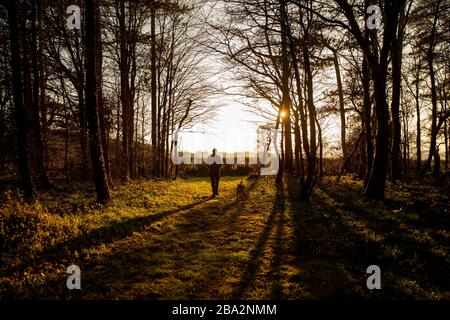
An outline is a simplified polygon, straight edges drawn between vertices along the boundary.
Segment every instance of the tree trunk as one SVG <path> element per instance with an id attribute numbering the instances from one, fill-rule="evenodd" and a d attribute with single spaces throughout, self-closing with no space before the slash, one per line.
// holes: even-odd
<path id="1" fill-rule="evenodd" d="M 415 93 L 416 118 L 416 171 L 419 172 L 421 171 L 421 161 L 422 163 L 421 154 L 421 118 L 420 111 L 419 94 L 419 90 L 420 68 L 418 67 L 416 72 Z"/>
<path id="2" fill-rule="evenodd" d="M 282 100 L 280 108 L 283 110 L 285 115 L 283 120 L 284 132 L 284 142 L 285 158 L 284 169 L 290 173 L 292 173 L 293 161 L 292 140 L 291 125 L 291 118 L 290 116 L 292 101 L 290 96 L 289 81 L 291 73 L 290 72 L 287 38 L 287 24 L 286 1 L 284 0 L 280 0 L 280 10 L 282 18 L 281 21 L 281 35 L 282 69 Z"/>
<path id="3" fill-rule="evenodd" d="M 301 148 L 302 146 L 302 142 L 299 123 L 300 121 L 298 108 L 294 113 L 294 128 L 295 150 L 295 158 L 296 168 L 297 172 L 301 178 L 301 183 L 303 183 L 304 177 L 304 168 L 303 157 Z"/>
<path id="4" fill-rule="evenodd" d="M 129 121 L 129 125 L 128 129 L 129 131 L 128 136 L 129 142 L 128 142 L 130 158 L 129 165 L 129 171 L 131 175 L 131 178 L 135 177 L 135 162 L 136 160 L 134 154 L 135 147 L 134 144 L 134 123 L 135 113 L 134 106 L 136 87 L 135 88 L 136 72 L 137 68 L 136 63 L 136 43 L 133 38 L 130 50 L 130 56 L 131 61 L 130 64 L 130 73 L 129 96 L 128 100 L 129 102 L 129 116 L 128 114 Z M 132 30 L 132 33 L 136 32 L 136 30 Z"/>
<path id="5" fill-rule="evenodd" d="M 366 141 L 362 138 L 365 136 L 364 117 L 362 114 L 361 124 L 362 122 L 361 131 L 362 129 L 361 136 L 361 141 L 359 145 L 359 152 L 360 154 L 358 172 L 358 179 L 365 181 L 364 180 L 367 169 L 367 162 L 366 145 Z"/>
<path id="6" fill-rule="evenodd" d="M 39 77 L 40 95 L 39 99 L 40 99 L 39 103 L 41 115 L 41 130 L 42 140 L 44 148 L 44 162 L 48 167 L 48 159 L 47 136 L 48 132 L 47 111 L 46 91 L 47 85 L 47 75 L 44 70 L 44 64 L 42 60 L 43 56 L 44 44 L 44 40 L 42 36 L 39 40 L 38 57 Z M 37 11 L 38 27 L 41 31 L 42 25 L 42 16 L 43 8 L 41 7 L 45 5 L 38 1 Z"/>
<path id="7" fill-rule="evenodd" d="M 156 161 L 157 153 L 157 148 L 158 144 L 157 137 L 157 90 L 156 63 L 156 32 L 155 28 L 156 20 L 156 14 L 155 10 L 154 3 L 152 3 L 151 8 L 151 137 L 153 168 L 153 175 L 160 171 Z"/>
<path id="8" fill-rule="evenodd" d="M 403 126 L 403 165 L 404 171 L 408 172 L 409 154 L 409 149 L 408 151 L 409 145 L 409 139 L 408 134 L 409 130 L 408 123 L 408 117 L 406 114 L 406 112 L 402 112 L 403 116 L 402 117 L 403 123 L 402 128 Z"/>
<path id="9" fill-rule="evenodd" d="M 86 101 L 90 142 L 90 151 L 98 203 L 107 203 L 110 199 L 110 194 L 107 176 L 105 166 L 102 146 L 98 108 L 98 95 L 102 93 L 97 91 L 99 78 L 97 72 L 98 65 L 96 52 L 99 28 L 98 27 L 98 19 L 99 9 L 97 0 L 85 1 L 85 30 L 86 34 L 85 39 L 86 63 L 86 86 L 85 90 L 86 96 Z"/>
<path id="10" fill-rule="evenodd" d="M 323 145 L 322 134 L 322 130 L 319 122 L 316 116 L 316 123 L 318 130 L 318 134 L 319 152 L 319 177 L 322 178 L 323 176 Z"/>
<path id="11" fill-rule="evenodd" d="M 66 182 L 69 186 L 71 183 L 70 175 L 69 154 L 69 140 L 70 136 L 69 127 L 69 119 L 67 111 L 66 98 L 67 93 L 66 92 L 65 85 L 62 73 L 60 77 L 60 82 L 62 91 L 62 95 L 64 111 L 65 134 L 64 163 L 64 170 L 65 174 Z"/>
<path id="12" fill-rule="evenodd" d="M 393 38 L 391 53 L 392 57 L 392 100 L 391 105 L 393 134 L 391 148 L 391 160 L 392 164 L 391 171 L 391 178 L 394 183 L 402 178 L 401 172 L 400 157 L 401 130 L 400 113 L 401 77 L 402 58 L 404 33 L 403 31 L 405 20 L 404 6 L 402 6 L 400 13 L 400 19 L 394 40 Z"/>
<path id="13" fill-rule="evenodd" d="M 400 139 L 401 135 L 400 114 L 400 101 L 401 79 L 402 48 L 403 37 L 399 34 L 392 44 L 392 100 L 391 104 L 392 118 L 392 132 L 391 157 L 392 167 L 391 178 L 394 183 L 402 178 L 400 162 Z"/>
<path id="14" fill-rule="evenodd" d="M 37 28 L 37 7 L 36 0 L 32 0 L 31 21 L 31 54 L 32 62 L 33 82 L 32 113 L 35 145 L 36 151 L 36 163 L 41 184 L 44 188 L 48 189 L 51 185 L 47 175 L 44 159 L 44 145 L 41 132 L 40 105 L 40 98 L 39 91 L 41 87 L 40 84 L 41 79 L 40 78 L 38 63 Z M 45 95 L 45 92 L 41 92 L 41 95 Z"/>
<path id="15" fill-rule="evenodd" d="M 375 154 L 371 172 L 365 191 L 366 197 L 373 199 L 384 199 L 384 193 L 387 171 L 387 166 L 389 147 L 389 112 L 386 97 L 386 77 L 387 65 L 385 68 L 381 67 L 372 71 L 373 77 L 375 96 L 375 111 L 377 122 L 377 128 L 375 140 Z"/>
<path id="16" fill-rule="evenodd" d="M 370 83 L 371 81 L 370 71 L 366 55 L 364 53 L 362 64 L 362 76 L 363 98 L 363 125 L 365 138 L 366 158 L 366 170 L 364 178 L 364 188 L 366 187 L 369 180 L 372 169 L 374 150 L 373 140 L 372 117 L 372 105 L 370 89 L 371 87 Z M 369 35 L 367 29 L 365 35 L 367 41 Z"/>
<path id="17" fill-rule="evenodd" d="M 339 62 L 337 52 L 334 50 L 332 50 L 333 54 L 333 60 L 335 69 L 339 100 L 339 108 L 341 124 L 341 143 L 343 159 L 343 162 L 345 162 L 347 158 L 346 145 L 346 124 L 345 109 L 342 83 Z"/>
<path id="18" fill-rule="evenodd" d="M 28 10 L 27 2 L 21 2 L 22 10 L 19 16 L 19 27 L 21 34 L 21 42 L 22 56 L 21 56 L 23 79 L 23 93 L 25 116 L 25 121 L 27 133 L 28 145 L 29 150 L 28 155 L 28 164 L 30 168 L 30 172 L 32 179 L 38 170 L 37 163 L 35 160 L 37 156 L 36 151 L 34 124 L 33 117 L 33 91 L 31 75 L 30 50 L 29 46 L 31 38 L 30 40 L 28 33 L 28 22 L 27 18 Z"/>
<path id="19" fill-rule="evenodd" d="M 387 166 L 389 147 L 389 111 L 386 93 L 387 71 L 389 62 L 388 58 L 392 44 L 393 34 L 397 28 L 399 15 L 402 1 L 394 2 L 386 1 L 384 10 L 385 18 L 385 25 L 383 35 L 383 45 L 378 59 L 378 54 L 374 55 L 377 50 L 373 49 L 369 63 L 371 71 L 372 79 L 374 84 L 375 112 L 377 123 L 375 142 L 375 153 L 371 173 L 365 191 L 365 195 L 370 199 L 384 199 L 384 194 L 387 172 Z M 365 47 L 366 52 L 369 49 Z"/>
<path id="20" fill-rule="evenodd" d="M 130 149 L 129 142 L 130 138 L 129 136 L 130 132 L 129 128 L 131 119 L 129 119 L 129 115 L 130 103 L 129 99 L 130 95 L 129 90 L 129 51 L 127 50 L 128 46 L 127 40 L 128 40 L 125 15 L 125 0 L 119 0 L 119 9 L 117 13 L 119 21 L 119 31 L 120 37 L 119 41 L 120 53 L 119 65 L 120 73 L 120 95 L 122 107 L 122 178 L 127 181 L 130 177 Z"/>
<path id="21" fill-rule="evenodd" d="M 439 150 L 438 146 L 435 150 L 434 155 L 434 159 L 433 174 L 436 178 L 437 177 L 440 175 L 440 157 Z"/>
<path id="22" fill-rule="evenodd" d="M 296 149 L 298 146 L 298 152 L 300 160 L 300 183 L 303 189 L 305 181 L 305 174 L 303 157 L 302 152 L 302 145 L 305 152 L 306 159 L 308 164 L 310 163 L 311 159 L 309 148 L 307 126 L 307 122 L 304 107 L 302 84 L 298 65 L 298 61 L 294 44 L 292 32 L 288 20 L 286 26 L 288 39 L 289 39 L 290 50 L 288 51 L 290 52 L 296 85 L 296 89 L 298 98 L 298 104 L 296 112 L 294 116 L 295 118 L 294 133 L 295 137 Z M 300 120 L 301 126 L 298 125 Z"/>
<path id="23" fill-rule="evenodd" d="M 301 191 L 301 199 L 308 199 L 313 189 L 315 182 L 317 155 L 316 130 L 316 112 L 314 103 L 313 84 L 313 77 L 310 64 L 309 52 L 305 41 L 302 45 L 303 56 L 306 80 L 307 88 L 307 100 L 306 102 L 308 110 L 309 118 L 310 133 L 309 140 L 310 157 L 308 163 L 307 170 L 307 174 L 305 184 Z"/>
<path id="24" fill-rule="evenodd" d="M 88 169 L 88 152 L 87 139 L 88 141 L 87 132 L 87 127 L 86 110 L 84 86 L 84 75 L 82 81 L 81 80 L 77 89 L 78 99 L 78 104 L 80 127 L 80 141 L 81 160 L 82 178 L 87 178 L 89 170 Z"/>
<path id="25" fill-rule="evenodd" d="M 431 167 L 432 158 L 435 153 L 436 155 L 436 141 L 438 132 L 437 123 L 437 93 L 435 77 L 435 73 L 433 63 L 434 54 L 435 38 L 440 6 L 440 1 L 437 1 L 436 8 L 434 15 L 434 20 L 429 41 L 431 41 L 427 51 L 427 64 L 430 77 L 431 89 L 432 110 L 431 127 L 430 145 L 429 154 L 426 162 L 420 173 L 420 177 L 424 177 L 426 173 Z"/>
<path id="26" fill-rule="evenodd" d="M 449 171 L 449 144 L 448 129 L 449 131 L 448 125 L 447 118 L 444 122 L 444 136 L 445 154 L 445 172 L 448 173 Z"/>
<path id="27" fill-rule="evenodd" d="M 97 54 L 97 75 L 98 79 L 97 84 L 97 100 L 99 113 L 99 117 L 101 137 L 103 152 L 105 167 L 106 172 L 109 186 L 112 186 L 112 182 L 111 163 L 109 153 L 109 137 L 106 119 L 107 114 L 104 103 L 102 91 L 103 73 L 102 66 L 103 68 L 103 55 L 102 57 L 103 46 L 101 36 L 101 32 L 98 32 L 97 39 L 96 56 Z M 100 31 L 101 28 L 101 20 L 99 15 L 97 18 L 98 22 L 98 27 Z"/>
<path id="28" fill-rule="evenodd" d="M 425 176 L 426 172 L 431 168 L 432 158 L 436 151 L 437 127 L 437 95 L 435 79 L 435 73 L 433 65 L 433 56 L 432 52 L 428 52 L 427 57 L 428 68 L 430 77 L 431 89 L 432 104 L 431 127 L 430 143 L 429 154 L 426 162 L 423 167 L 420 175 L 421 177 Z"/>
<path id="29" fill-rule="evenodd" d="M 12 72 L 12 83 L 14 106 L 14 113 L 17 127 L 18 157 L 18 161 L 21 180 L 25 200 L 29 201 L 33 199 L 33 189 L 30 172 L 28 164 L 28 145 L 25 110 L 23 96 L 23 87 L 22 70 L 20 58 L 21 54 L 20 49 L 20 33 L 18 25 L 18 16 L 17 3 L 14 1 L 9 1 L 6 6 L 8 11 L 8 21 L 10 37 L 11 68 Z"/>

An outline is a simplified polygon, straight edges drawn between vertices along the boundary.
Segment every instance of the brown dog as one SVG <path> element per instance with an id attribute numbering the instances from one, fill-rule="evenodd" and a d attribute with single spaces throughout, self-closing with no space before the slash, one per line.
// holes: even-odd
<path id="1" fill-rule="evenodd" d="M 245 184 L 244 186 L 242 179 L 241 182 L 237 185 L 236 189 L 236 193 L 237 199 L 238 201 L 244 199 L 245 193 Z"/>

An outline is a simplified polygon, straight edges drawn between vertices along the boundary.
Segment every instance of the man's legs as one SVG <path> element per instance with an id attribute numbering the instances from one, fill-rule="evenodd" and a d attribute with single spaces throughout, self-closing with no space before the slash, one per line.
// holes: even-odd
<path id="1" fill-rule="evenodd" d="M 216 195 L 215 190 L 215 178 L 212 174 L 210 177 L 211 181 L 212 193 L 213 198 Z"/>
<path id="2" fill-rule="evenodd" d="M 219 182 L 220 178 L 218 177 L 216 177 L 215 184 L 215 194 L 218 195 L 219 195 L 219 191 L 218 193 L 219 187 Z"/>

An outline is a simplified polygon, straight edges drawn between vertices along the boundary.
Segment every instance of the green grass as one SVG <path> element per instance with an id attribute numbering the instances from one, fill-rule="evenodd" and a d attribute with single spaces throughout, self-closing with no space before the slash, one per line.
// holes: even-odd
<path id="1" fill-rule="evenodd" d="M 276 187 L 272 179 L 246 180 L 247 198 L 237 203 L 234 189 L 242 177 L 226 177 L 221 180 L 219 198 L 210 199 L 210 182 L 205 178 L 171 181 L 134 181 L 114 188 L 112 203 L 105 207 L 93 204 L 94 192 L 81 186 L 42 194 L 38 204 L 26 205 L 9 195 L 0 209 L 1 243 L 4 249 L 0 271 L 0 298 L 83 299 L 319 299 L 327 298 L 449 299 L 449 205 L 444 196 L 435 188 L 418 185 L 403 185 L 389 188 L 387 201 L 365 201 L 361 195 L 361 183 L 345 177 L 338 183 L 332 178 L 324 180 L 314 194 L 311 203 L 300 202 L 289 197 L 288 187 Z M 379 265 L 382 272 L 382 290 L 369 291 L 366 287 L 366 268 L 373 264 Z M 73 263 L 81 267 L 82 289 L 69 291 L 66 287 L 66 267 Z M 26 237 L 11 237 L 26 232 Z"/>

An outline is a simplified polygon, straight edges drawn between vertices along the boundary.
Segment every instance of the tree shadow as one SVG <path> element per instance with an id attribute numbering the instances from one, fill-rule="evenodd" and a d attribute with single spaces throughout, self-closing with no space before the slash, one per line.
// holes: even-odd
<path id="1" fill-rule="evenodd" d="M 81 299 L 86 298 L 86 293 L 97 293 L 103 298 L 114 298 L 116 295 L 108 285 L 113 282 L 123 282 L 123 291 L 132 290 L 133 287 L 149 281 L 159 281 L 166 276 L 166 269 L 170 270 L 181 277 L 186 281 L 193 281 L 193 286 L 190 291 L 180 292 L 178 298 L 195 299 L 214 282 L 221 279 L 214 266 L 202 260 L 202 273 L 201 282 L 196 282 L 196 279 L 184 279 L 184 273 L 194 271 L 194 267 L 186 268 L 187 261 L 198 265 L 197 256 L 213 241 L 212 236 L 222 229 L 233 231 L 240 215 L 240 207 L 245 205 L 247 200 L 239 201 L 235 198 L 233 192 L 233 197 L 219 197 L 212 201 L 206 206 L 196 207 L 207 200 L 198 202 L 177 209 L 163 212 L 154 216 L 133 219 L 126 224 L 120 223 L 115 226 L 119 233 L 112 236 L 107 235 L 99 230 L 89 236 L 82 239 L 87 241 L 76 248 L 87 248 L 89 244 L 99 244 L 119 240 L 135 232 L 143 231 L 146 226 L 172 214 L 183 211 L 188 211 L 176 221 L 173 233 L 163 234 L 156 241 L 148 240 L 143 242 L 141 236 L 135 239 L 131 237 L 124 242 L 132 245 L 121 244 L 108 253 L 86 261 L 82 256 L 77 261 L 83 270 L 83 292 L 65 291 L 61 284 L 65 283 L 65 273 L 59 276 L 33 288 L 32 292 L 48 292 L 49 296 L 55 295 L 50 288 L 60 287 L 57 294 L 69 299 Z M 159 293 L 142 290 L 139 294 L 139 299 L 153 299 L 162 298 Z M 246 190 L 249 194 L 255 187 L 258 181 L 252 181 L 247 186 Z M 160 262 L 160 256 L 171 257 Z M 128 228 L 128 233 L 120 229 L 121 227 Z M 55 262 L 54 258 L 49 257 L 50 261 Z M 174 291 L 182 289 L 174 287 Z"/>
<path id="2" fill-rule="evenodd" d="M 278 215 L 277 231 L 276 235 L 274 251 L 274 256 L 270 268 L 270 274 L 273 281 L 272 284 L 271 293 L 274 297 L 278 297 L 281 293 L 281 285 L 279 279 L 280 256 L 281 246 L 282 246 L 281 239 L 283 223 L 284 223 L 283 216 L 285 209 L 285 201 L 283 187 L 277 184 L 276 187 L 276 193 L 273 206 L 270 214 L 254 248 L 250 252 L 250 258 L 244 273 L 232 295 L 232 299 L 242 299 L 250 288 L 261 268 L 263 254 L 271 232 L 275 225 L 276 219 Z"/>
<path id="3" fill-rule="evenodd" d="M 417 220 L 412 220 L 407 214 L 399 212 L 395 213 L 389 210 L 370 210 L 370 206 L 363 206 L 356 203 L 343 203 L 339 216 L 343 226 L 355 232 L 354 225 L 359 225 L 364 231 L 363 235 L 356 233 L 360 237 L 356 243 L 359 247 L 359 251 L 365 251 L 367 258 L 375 259 L 390 271 L 392 287 L 398 286 L 399 279 L 410 279 L 420 287 L 439 290 L 446 292 L 450 286 L 450 280 L 448 273 L 450 266 L 450 261 L 446 255 L 441 252 L 445 250 L 445 239 L 437 233 L 437 229 L 448 230 L 446 224 L 431 223 L 421 214 Z M 331 190 L 325 190 L 325 194 L 338 203 L 343 202 L 340 194 Z M 396 201 L 397 207 L 405 207 L 404 202 Z M 388 209 L 393 201 L 388 201 Z"/>
<path id="4" fill-rule="evenodd" d="M 45 248 L 35 259 L 28 259 L 18 266 L 14 266 L 14 269 L 6 269 L 5 272 L 7 274 L 11 272 L 20 272 L 30 266 L 35 266 L 50 260 L 53 262 L 57 262 L 61 259 L 67 258 L 67 251 L 75 252 L 73 251 L 81 252 L 81 250 L 91 247 L 113 242 L 127 237 L 136 232 L 140 232 L 150 225 L 164 218 L 175 214 L 181 212 L 189 210 L 210 200 L 211 199 L 208 198 L 173 209 L 146 216 L 131 218 L 126 220 L 113 223 L 93 230 L 87 233 L 62 241 L 51 247 Z"/>
<path id="5" fill-rule="evenodd" d="M 412 187 L 407 187 L 406 191 L 411 195 L 411 200 L 388 198 L 379 203 L 384 208 L 393 212 L 392 216 L 386 218 L 393 222 L 397 220 L 402 223 L 407 223 L 414 227 L 419 229 L 428 228 L 433 229 L 441 227 L 446 229 L 450 229 L 450 221 L 444 211 L 445 208 L 450 209 L 450 203 L 439 203 L 440 209 L 431 206 L 423 190 L 419 192 Z M 359 190 L 350 185 L 340 184 L 339 189 L 325 186 L 321 189 L 336 200 L 353 210 L 359 210 L 356 204 L 361 199 Z M 405 212 L 413 213 L 418 216 L 413 218 L 410 215 L 404 214 Z"/>
<path id="6" fill-rule="evenodd" d="M 275 242 L 273 250 L 274 252 L 270 267 L 269 274 L 272 280 L 270 299 L 278 299 L 282 298 L 283 289 L 281 283 L 280 267 L 282 263 L 283 243 L 283 228 L 285 224 L 285 205 L 284 192 L 280 191 L 281 187 L 277 185 L 277 197 L 279 196 L 281 200 L 282 204 L 280 204 L 278 221 L 276 227 L 276 235 Z"/>
<path id="7" fill-rule="evenodd" d="M 290 280 L 298 284 L 301 289 L 301 296 L 308 299 L 319 299 L 352 296 L 354 288 L 354 280 L 346 268 L 348 261 L 345 256 L 340 255 L 338 252 L 341 243 L 332 224 L 325 216 L 321 216 L 326 212 L 321 211 L 315 204 L 308 202 L 292 203 L 292 215 L 294 226 L 294 232 L 295 246 L 294 250 L 297 273 L 292 276 Z"/>
<path id="8" fill-rule="evenodd" d="M 424 230 L 408 224 L 408 219 L 402 219 L 389 209 L 396 208 L 402 205 L 402 201 L 390 201 L 386 204 L 379 205 L 363 201 L 359 190 L 349 188 L 343 185 L 337 187 L 324 185 L 309 203 L 299 203 L 293 200 L 293 215 L 295 227 L 296 249 L 296 261 L 298 272 L 294 279 L 302 288 L 307 298 L 377 298 L 390 297 L 405 298 L 430 297 L 436 292 L 445 293 L 449 286 L 448 276 L 445 275 L 450 266 L 449 261 L 442 254 L 436 255 L 435 251 L 441 249 L 432 246 L 434 242 L 426 233 L 422 239 L 414 238 Z M 374 264 L 380 266 L 382 273 L 382 290 L 370 290 L 366 289 L 367 267 Z"/>

